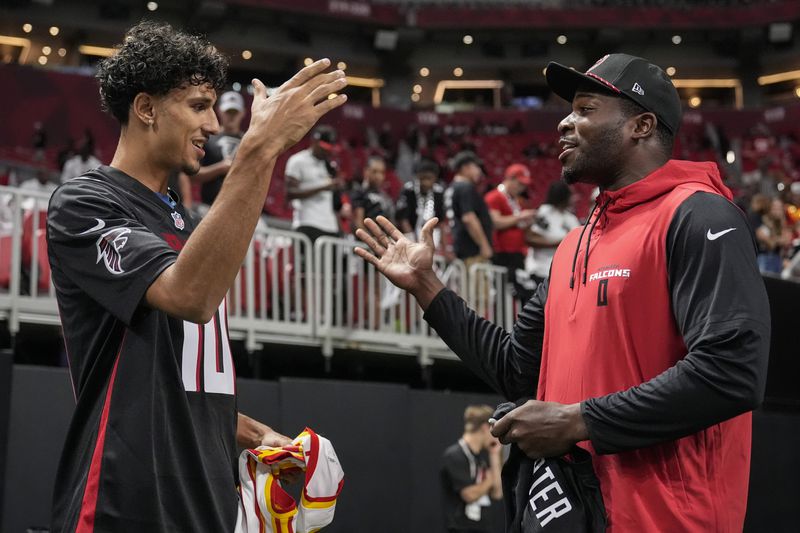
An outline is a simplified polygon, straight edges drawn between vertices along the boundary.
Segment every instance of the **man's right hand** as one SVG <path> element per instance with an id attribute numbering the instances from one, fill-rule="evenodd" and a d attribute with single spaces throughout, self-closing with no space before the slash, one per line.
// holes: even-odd
<path id="1" fill-rule="evenodd" d="M 340 94 L 330 100 L 328 96 L 344 89 L 347 84 L 344 72 L 340 70 L 324 73 L 330 64 L 330 60 L 322 59 L 301 70 L 268 97 L 266 86 L 258 79 L 253 79 L 254 96 L 251 108 L 251 121 L 246 137 L 276 156 L 298 142 L 324 114 L 346 102 L 347 96 Z"/>
<path id="2" fill-rule="evenodd" d="M 432 232 L 439 220 L 435 217 L 425 223 L 421 231 L 420 242 L 411 241 L 385 217 L 379 216 L 377 222 L 367 217 L 363 222 L 367 230 L 357 229 L 356 236 L 368 245 L 374 254 L 360 247 L 355 248 L 355 253 L 372 264 L 395 285 L 413 294 L 423 309 L 427 309 L 430 302 L 444 286 L 433 271 L 434 244 Z"/>
<path id="3" fill-rule="evenodd" d="M 480 245 L 480 250 L 479 252 L 480 256 L 484 259 L 491 259 L 493 255 L 493 251 L 490 245 L 486 244 L 481 246 Z"/>

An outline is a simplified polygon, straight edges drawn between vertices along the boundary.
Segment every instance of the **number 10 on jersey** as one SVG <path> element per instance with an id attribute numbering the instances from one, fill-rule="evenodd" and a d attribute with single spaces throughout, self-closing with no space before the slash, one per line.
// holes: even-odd
<path id="1" fill-rule="evenodd" d="M 211 321 L 203 325 L 184 321 L 184 339 L 182 353 L 182 374 L 184 386 L 187 392 L 200 392 L 224 394 L 235 394 L 235 371 L 228 338 L 226 304 L 224 299 Z"/>

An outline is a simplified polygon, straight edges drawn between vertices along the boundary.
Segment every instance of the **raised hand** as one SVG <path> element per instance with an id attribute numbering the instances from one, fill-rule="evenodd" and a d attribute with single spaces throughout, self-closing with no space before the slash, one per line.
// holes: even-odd
<path id="1" fill-rule="evenodd" d="M 347 99 L 346 95 L 340 94 L 330 100 L 328 96 L 345 88 L 347 84 L 344 72 L 340 70 L 324 73 L 330 64 L 330 60 L 322 59 L 302 69 L 268 97 L 266 86 L 258 79 L 253 79 L 254 96 L 251 108 L 251 120 L 247 136 L 258 139 L 273 152 L 276 156 L 298 142 L 314 125 L 323 115 L 345 103 Z"/>
<path id="2" fill-rule="evenodd" d="M 411 241 L 385 217 L 379 216 L 376 221 L 366 218 L 364 224 L 368 231 L 359 228 L 356 233 L 357 237 L 367 244 L 373 253 L 359 247 L 355 248 L 355 253 L 372 264 L 395 285 L 413 294 L 424 309 L 443 286 L 433 270 L 434 243 L 432 232 L 438 221 L 437 217 L 430 220 L 422 227 L 420 243 Z"/>

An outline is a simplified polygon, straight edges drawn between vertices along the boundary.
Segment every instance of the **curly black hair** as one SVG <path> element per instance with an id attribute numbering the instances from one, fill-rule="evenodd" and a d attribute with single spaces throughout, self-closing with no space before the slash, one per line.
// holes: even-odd
<path id="1" fill-rule="evenodd" d="M 225 87 L 228 64 L 228 59 L 203 38 L 176 30 L 167 23 L 143 21 L 129 29 L 122 43 L 114 54 L 100 62 L 96 76 L 99 82 L 102 108 L 109 112 L 123 125 L 127 125 L 130 107 L 136 95 L 141 92 L 153 95 L 165 95 L 171 90 L 187 83 L 194 85 L 210 84 L 217 92 Z"/>

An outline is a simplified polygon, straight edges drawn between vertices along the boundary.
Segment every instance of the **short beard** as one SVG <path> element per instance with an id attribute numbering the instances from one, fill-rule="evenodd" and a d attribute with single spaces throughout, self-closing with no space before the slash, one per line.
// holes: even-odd
<path id="1" fill-rule="evenodd" d="M 599 133 L 597 139 L 589 144 L 582 144 L 580 153 L 576 155 L 571 165 L 562 167 L 561 177 L 564 182 L 570 185 L 581 182 L 598 185 L 602 187 L 609 185 L 616 175 L 622 159 L 621 148 L 623 143 L 622 132 L 623 119 L 617 123 L 607 127 Z"/>
<path id="2" fill-rule="evenodd" d="M 199 161 L 194 167 L 186 166 L 182 166 L 181 171 L 185 174 L 189 176 L 192 176 L 198 174 L 201 167 L 201 165 Z"/>

